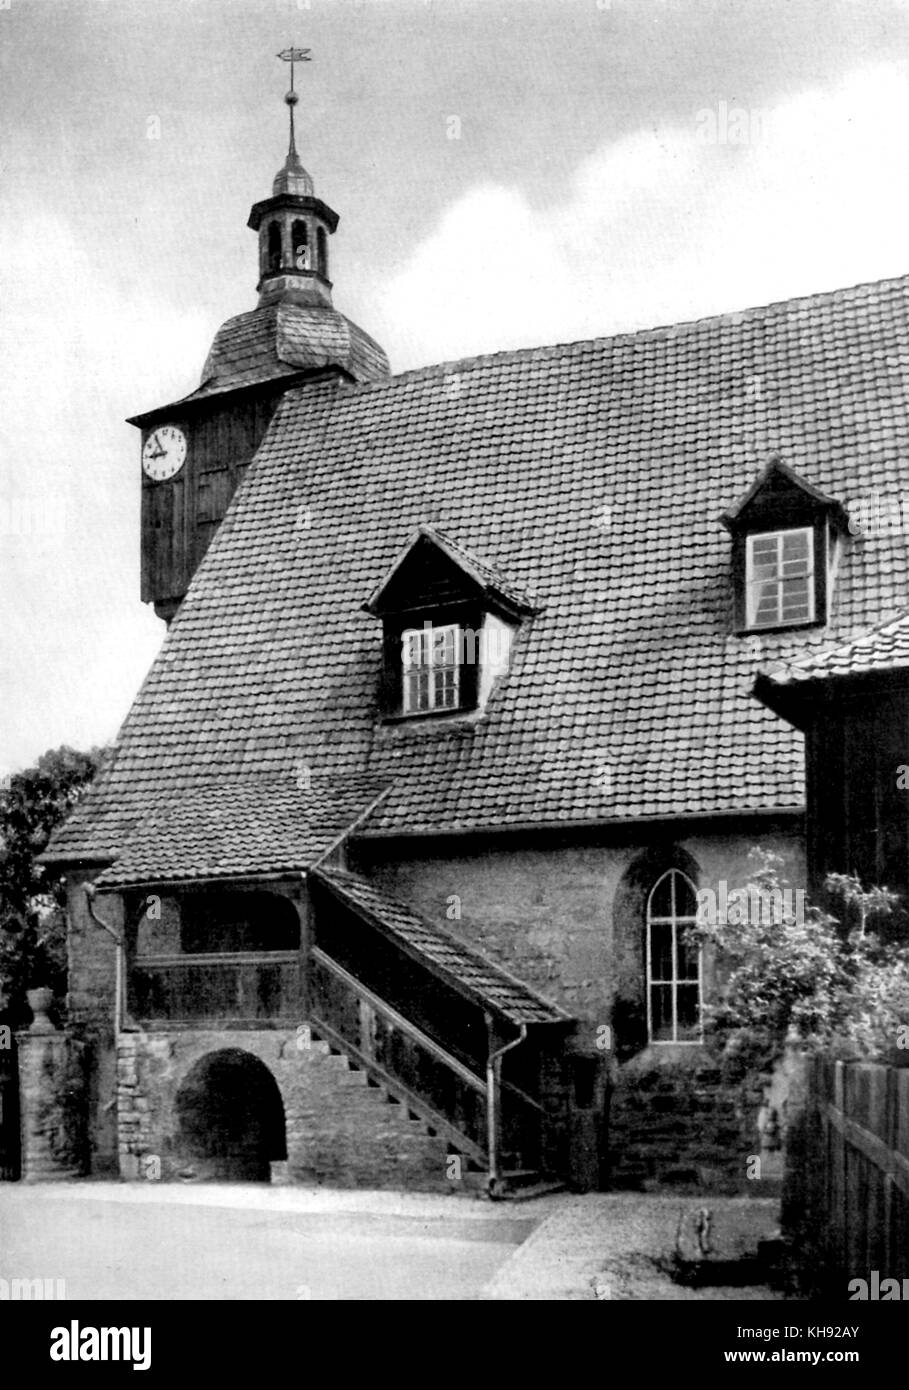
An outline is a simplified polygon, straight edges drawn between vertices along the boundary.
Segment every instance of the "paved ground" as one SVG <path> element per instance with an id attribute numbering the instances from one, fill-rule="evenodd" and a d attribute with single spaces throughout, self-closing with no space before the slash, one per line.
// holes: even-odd
<path id="1" fill-rule="evenodd" d="M 449 1300 L 474 1299 L 519 1242 L 528 1237 L 536 1222 L 519 1212 L 460 1198 L 259 1187 L 152 1187 L 148 1185 L 89 1183 L 0 1186 L 0 1278 L 65 1279 L 68 1299 L 182 1299 Z"/>
<path id="2" fill-rule="evenodd" d="M 556 1204 L 531 1235 L 490 1280 L 483 1297 L 501 1300 L 658 1300 L 662 1301 L 779 1300 L 783 1295 L 763 1285 L 686 1287 L 674 1282 L 661 1266 L 674 1255 L 681 1222 L 682 1253 L 689 1259 L 694 1253 L 694 1222 L 700 1209 L 708 1208 L 711 1215 L 711 1244 L 714 1256 L 732 1260 L 756 1249 L 759 1240 L 776 1234 L 779 1203 L 774 1199 L 600 1193 L 551 1199 Z"/>
<path id="3" fill-rule="evenodd" d="M 659 1265 L 674 1249 L 680 1216 L 688 1229 L 700 1206 L 711 1208 L 714 1245 L 726 1256 L 755 1248 L 758 1238 L 774 1233 L 777 1206 L 773 1200 L 620 1194 L 556 1195 L 519 1204 L 495 1204 L 465 1197 L 245 1185 L 80 1184 L 0 1185 L 0 1278 L 65 1279 L 69 1299 L 465 1300 L 646 1300 L 779 1299 L 767 1287 L 690 1289 L 675 1285 Z"/>

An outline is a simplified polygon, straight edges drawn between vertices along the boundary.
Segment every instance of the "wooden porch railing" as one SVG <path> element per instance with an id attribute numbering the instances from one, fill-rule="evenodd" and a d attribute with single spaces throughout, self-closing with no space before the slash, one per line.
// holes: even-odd
<path id="1" fill-rule="evenodd" d="M 312 948 L 310 984 L 310 1014 L 314 1027 L 370 1071 L 403 1103 L 408 1104 L 457 1147 L 479 1162 L 488 1161 L 488 1106 L 490 1102 L 486 1080 L 362 984 L 321 949 Z M 503 1080 L 491 1102 L 498 1105 L 503 1147 L 511 1157 L 530 1167 L 538 1161 L 543 1106 Z"/>
<path id="2" fill-rule="evenodd" d="M 135 958 L 130 974 L 129 1011 L 140 1021 L 175 1023 L 229 1023 L 300 1022 L 302 1018 L 301 962 L 298 951 L 287 952 L 178 954 Z"/>

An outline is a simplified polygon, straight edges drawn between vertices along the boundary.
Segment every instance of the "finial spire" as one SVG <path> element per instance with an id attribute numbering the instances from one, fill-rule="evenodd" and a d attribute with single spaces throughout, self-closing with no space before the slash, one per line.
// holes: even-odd
<path id="1" fill-rule="evenodd" d="M 279 59 L 290 63 L 290 88 L 286 94 L 284 99 L 289 109 L 289 147 L 288 158 L 296 157 L 294 109 L 299 100 L 299 95 L 294 89 L 295 62 L 311 62 L 311 50 L 307 48 L 301 48 L 289 47 L 278 54 Z"/>

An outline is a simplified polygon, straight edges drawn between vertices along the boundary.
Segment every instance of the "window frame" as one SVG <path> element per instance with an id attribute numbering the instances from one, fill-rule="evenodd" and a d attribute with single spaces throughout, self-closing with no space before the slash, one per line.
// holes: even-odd
<path id="1" fill-rule="evenodd" d="M 436 623 L 426 618 L 421 625 L 404 628 L 401 634 L 401 713 L 405 717 L 456 712 L 461 706 L 461 677 L 464 665 L 462 631 L 461 625 L 456 622 Z M 450 703 L 438 703 L 436 674 L 453 671 L 454 700 Z M 415 672 L 417 681 L 423 673 L 427 673 L 427 693 L 430 702 L 425 706 L 409 704 L 410 693 Z M 452 646 L 453 658 L 451 662 L 435 662 L 436 641 L 441 636 L 444 642 L 448 634 L 453 634 Z M 416 638 L 422 659 L 429 654 L 430 659 L 417 662 L 408 661 L 409 638 L 411 649 Z"/>
<path id="2" fill-rule="evenodd" d="M 454 706 L 420 711 L 404 711 L 404 672 L 402 639 L 405 631 L 423 630 L 424 623 L 429 622 L 433 628 L 456 626 L 460 629 L 461 652 L 467 654 L 470 644 L 470 633 L 476 633 L 476 643 L 484 615 L 475 603 L 461 601 L 452 603 L 415 608 L 383 616 L 383 642 L 382 673 L 378 695 L 381 719 L 385 723 L 415 723 L 464 716 L 477 708 L 479 695 L 479 661 L 463 661 L 459 669 L 458 703 Z"/>
<path id="3" fill-rule="evenodd" d="M 680 916 L 676 910 L 675 876 L 683 879 L 696 899 L 697 889 L 690 877 L 682 870 L 674 866 L 664 870 L 653 883 L 647 895 L 645 906 L 645 974 L 647 1033 L 648 1046 L 702 1046 L 704 1039 L 703 999 L 704 993 L 704 950 L 702 945 L 698 945 L 697 974 L 695 979 L 678 976 L 678 925 L 696 924 L 696 914 Z M 652 925 L 671 925 L 672 977 L 654 979 L 652 965 Z M 678 1038 L 678 985 L 697 985 L 697 1037 Z M 655 1038 L 653 1027 L 653 988 L 670 986 L 672 1005 L 672 1038 Z M 652 904 L 655 893 L 668 877 L 672 881 L 671 917 L 653 916 Z"/>
<path id="4" fill-rule="evenodd" d="M 745 536 L 744 594 L 745 624 L 748 631 L 760 632 L 796 628 L 813 624 L 817 621 L 818 594 L 817 589 L 817 551 L 815 527 L 811 525 L 778 527 L 767 530 L 748 532 Z M 804 574 L 792 577 L 805 580 L 809 601 L 808 615 L 787 621 L 783 613 L 784 586 L 787 578 L 783 575 L 785 536 L 804 535 L 808 540 L 807 570 Z M 772 579 L 757 579 L 753 577 L 755 543 L 773 538 L 777 542 L 776 563 L 776 576 Z M 756 618 L 761 596 L 754 597 L 758 586 L 770 583 L 776 584 L 777 613 L 772 621 L 757 623 Z"/>

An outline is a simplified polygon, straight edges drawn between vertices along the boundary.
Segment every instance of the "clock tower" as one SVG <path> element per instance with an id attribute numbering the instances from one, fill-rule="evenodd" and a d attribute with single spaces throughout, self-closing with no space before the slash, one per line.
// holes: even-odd
<path id="1" fill-rule="evenodd" d="M 247 224 L 258 234 L 258 303 L 256 309 L 227 320 L 217 332 L 204 366 L 199 387 L 188 396 L 129 419 L 142 433 L 141 596 L 169 624 L 285 392 L 331 377 L 356 382 L 386 378 L 390 370 L 385 352 L 371 337 L 334 308 L 329 273 L 329 239 L 337 229 L 339 216 L 315 194 L 313 182 L 296 152 L 294 117 L 298 98 L 293 81 L 294 63 L 309 60 L 309 49 L 287 49 L 279 57 L 291 63 L 291 86 L 285 98 L 289 109 L 290 137 L 286 160 L 273 181 L 271 197 L 254 204 Z"/>

